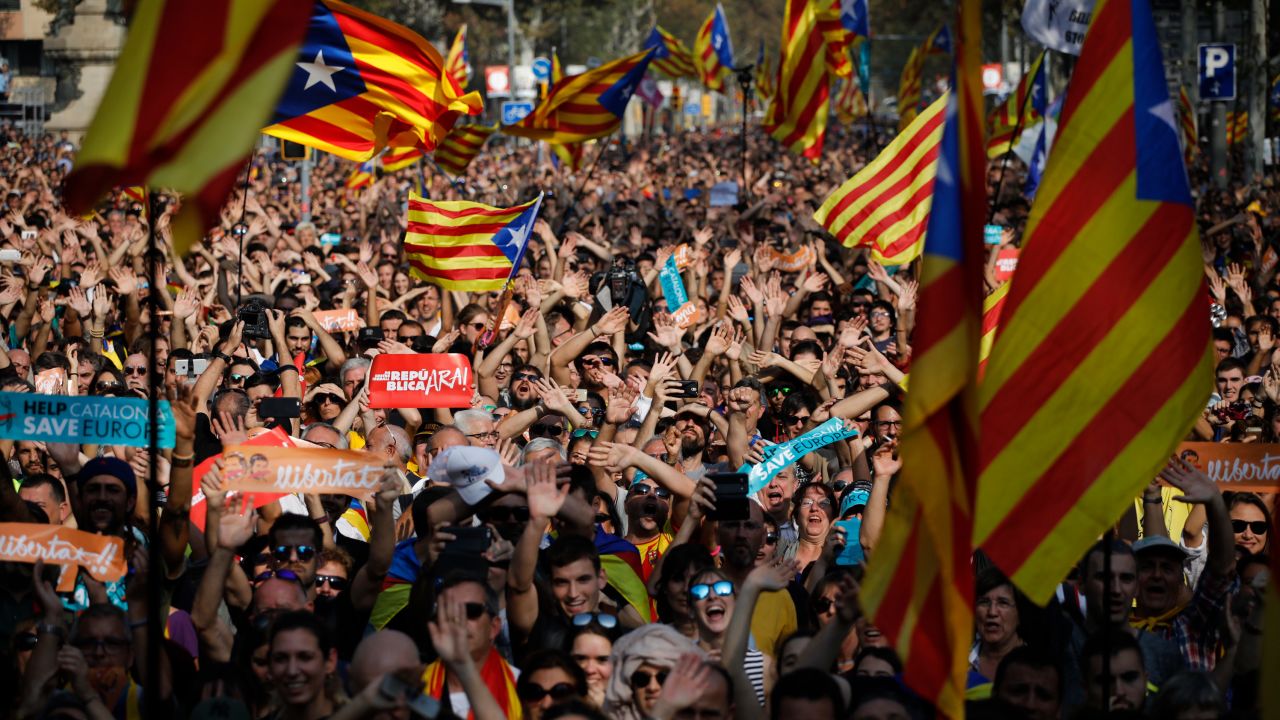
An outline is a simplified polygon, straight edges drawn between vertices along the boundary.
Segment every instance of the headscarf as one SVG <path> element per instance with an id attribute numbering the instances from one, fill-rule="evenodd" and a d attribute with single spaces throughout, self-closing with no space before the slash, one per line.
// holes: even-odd
<path id="1" fill-rule="evenodd" d="M 659 624 L 649 624 L 628 633 L 614 643 L 612 657 L 613 671 L 606 689 L 604 711 L 611 717 L 621 720 L 640 720 L 641 714 L 633 701 L 633 692 L 628 679 L 643 663 L 668 670 L 673 669 L 681 655 L 693 653 L 705 660 L 707 654 L 691 640 L 669 625 Z"/>

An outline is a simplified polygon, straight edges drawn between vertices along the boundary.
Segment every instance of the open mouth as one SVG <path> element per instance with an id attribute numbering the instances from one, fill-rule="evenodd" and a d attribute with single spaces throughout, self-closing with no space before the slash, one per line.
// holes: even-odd
<path id="1" fill-rule="evenodd" d="M 723 606 L 715 605 L 708 608 L 706 612 L 709 621 L 714 621 L 719 620 L 724 618 L 726 614 L 726 610 Z"/>
<path id="2" fill-rule="evenodd" d="M 766 498 L 772 503 L 780 503 L 783 497 L 783 493 L 779 491 L 775 490 L 771 490 L 766 493 Z"/>

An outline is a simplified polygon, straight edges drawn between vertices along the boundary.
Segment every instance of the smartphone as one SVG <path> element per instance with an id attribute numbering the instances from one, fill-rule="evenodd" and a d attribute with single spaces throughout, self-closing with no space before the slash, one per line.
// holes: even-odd
<path id="1" fill-rule="evenodd" d="M 439 702 L 435 698 L 424 694 L 422 684 L 412 684 L 394 674 L 387 674 L 379 687 L 379 693 L 390 702 L 405 697 L 409 711 L 416 716 L 433 720 L 438 717 L 441 708 Z"/>
<path id="2" fill-rule="evenodd" d="M 258 406 L 258 417 L 263 418 L 271 418 L 275 419 L 300 417 L 300 400 L 296 398 L 287 398 L 267 397 L 260 400 Z"/>
<path id="3" fill-rule="evenodd" d="M 377 347 L 379 343 L 384 340 L 384 333 L 380 327 L 364 327 L 359 330 L 357 341 L 358 346 L 362 350 L 368 350 Z"/>
<path id="4" fill-rule="evenodd" d="M 14 249 L 4 249 L 0 251 L 0 262 L 17 262 L 21 260 L 21 251 Z"/>
<path id="5" fill-rule="evenodd" d="M 720 521 L 729 521 L 746 520 L 750 518 L 749 499 L 747 495 L 748 487 L 748 475 L 744 473 L 713 473 L 709 475 L 715 486 L 715 508 L 707 515 L 708 519 Z"/>
<path id="6" fill-rule="evenodd" d="M 312 281 L 310 274 L 306 272 L 298 272 L 293 274 L 293 283 L 296 285 L 310 285 Z"/>
<path id="7" fill-rule="evenodd" d="M 483 527 L 443 527 L 442 532 L 452 535 L 456 538 L 445 543 L 444 552 L 477 557 L 487 550 L 492 543 L 491 528 Z"/>
<path id="8" fill-rule="evenodd" d="M 175 361 L 175 371 L 178 375 L 190 377 L 196 377 L 200 375 L 207 369 L 209 362 L 207 359 L 193 358 L 195 359 L 180 359 Z"/>
<path id="9" fill-rule="evenodd" d="M 585 389 L 577 389 L 575 392 L 575 401 L 581 403 L 587 401 L 588 391 Z"/>
<path id="10" fill-rule="evenodd" d="M 28 240 L 37 238 L 37 231 L 33 229 L 23 229 L 20 234 L 21 239 Z"/>
<path id="11" fill-rule="evenodd" d="M 677 391 L 672 394 L 672 397 L 681 398 L 697 398 L 700 393 L 699 381 L 695 380 L 679 380 Z"/>
<path id="12" fill-rule="evenodd" d="M 853 518 L 846 520 L 837 520 L 833 526 L 844 529 L 846 542 L 840 549 L 835 561 L 835 565 L 847 567 L 859 565 L 864 559 L 862 547 L 860 541 L 860 528 L 861 522 L 860 518 Z"/>

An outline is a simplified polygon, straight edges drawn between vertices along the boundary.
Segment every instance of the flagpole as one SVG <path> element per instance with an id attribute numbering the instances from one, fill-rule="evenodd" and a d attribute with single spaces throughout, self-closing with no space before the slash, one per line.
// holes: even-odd
<path id="1" fill-rule="evenodd" d="M 159 368 L 160 292 L 168 292 L 162 281 L 163 255 L 160 250 L 156 228 L 159 213 L 154 193 L 148 188 L 146 195 L 149 216 L 148 235 L 147 269 L 150 276 L 148 337 L 149 341 L 148 400 L 149 436 L 147 441 L 148 461 L 148 474 L 146 485 L 149 506 L 148 529 L 150 537 L 148 547 L 147 618 L 147 646 L 145 650 L 147 661 L 147 685 L 159 691 L 161 648 L 164 636 L 161 583 L 164 571 L 159 528 L 159 513 L 165 503 L 164 492 L 158 480 L 160 416 L 159 394 L 164 374 Z M 162 720 L 167 716 L 156 696 L 147 696 L 143 710 L 146 720 Z M 182 262 L 175 254 L 175 262 Z"/>
<path id="2" fill-rule="evenodd" d="M 594 174 L 596 167 L 608 148 L 609 142 L 609 138 L 603 138 L 604 142 L 594 158 L 587 175 L 572 196 L 562 215 L 560 224 L 556 232 L 557 235 L 563 234 L 568 222 L 570 211 L 574 209 L 581 196 L 583 191 Z"/>
<path id="3" fill-rule="evenodd" d="M 992 224 L 1002 190 L 1004 178 L 1009 156 L 1012 152 L 1014 143 L 1018 141 L 1021 131 L 1027 105 L 1033 96 L 1035 79 L 1032 78 L 1019 109 L 1008 151 L 1003 154 L 996 186 L 990 203 L 987 224 Z M 1046 93 L 1048 85 L 1048 78 L 1046 73 L 1045 79 Z M 1043 65 L 1036 72 L 1045 72 Z M 1047 59 L 1049 51 L 1045 49 L 1044 54 Z"/>
<path id="4" fill-rule="evenodd" d="M 755 66 L 750 64 L 733 70 L 737 75 L 738 81 L 743 94 L 742 105 L 741 152 L 741 180 L 742 184 L 740 202 L 745 207 L 748 185 L 746 176 L 747 156 L 748 111 L 752 98 L 752 84 L 753 78 L 751 72 Z"/>

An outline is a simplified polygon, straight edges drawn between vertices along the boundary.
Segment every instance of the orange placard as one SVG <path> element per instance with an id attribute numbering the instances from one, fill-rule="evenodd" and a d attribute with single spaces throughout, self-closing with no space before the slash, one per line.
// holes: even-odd
<path id="1" fill-rule="evenodd" d="M 41 559 L 47 564 L 62 566 L 73 569 L 69 576 L 74 577 L 74 568 L 82 568 L 96 579 L 103 582 L 120 580 L 127 572 L 123 539 L 115 536 L 101 535 L 59 526 L 34 523 L 0 523 L 0 557 L 12 562 L 34 563 Z"/>
<path id="2" fill-rule="evenodd" d="M 248 492 L 341 494 L 362 497 L 372 494 L 384 472 L 384 461 L 370 453 L 332 449 L 291 448 L 240 445 L 224 449 L 222 474 L 228 490 Z"/>
<path id="3" fill-rule="evenodd" d="M 694 325 L 701 321 L 702 317 L 697 305 L 693 301 L 686 302 L 671 313 L 672 318 L 680 329 L 685 329 Z"/>
<path id="4" fill-rule="evenodd" d="M 1179 456 L 1205 472 L 1218 486 L 1221 491 L 1246 491 L 1268 493 L 1280 492 L 1280 444 L 1243 443 L 1183 442 L 1178 447 Z"/>
<path id="5" fill-rule="evenodd" d="M 692 248 L 687 244 L 682 244 L 677 246 L 674 252 L 674 257 L 676 262 L 677 268 L 682 270 L 692 265 L 695 258 Z"/>
<path id="6" fill-rule="evenodd" d="M 356 332 L 365 326 L 363 318 L 355 309 L 349 308 L 347 309 L 316 311 L 313 314 L 319 325 L 328 333 L 340 332 Z"/>
<path id="7" fill-rule="evenodd" d="M 783 253 L 773 248 L 768 248 L 775 268 L 783 272 L 798 272 L 810 266 L 817 259 L 810 247 L 804 246 L 797 251 L 790 253 Z"/>

